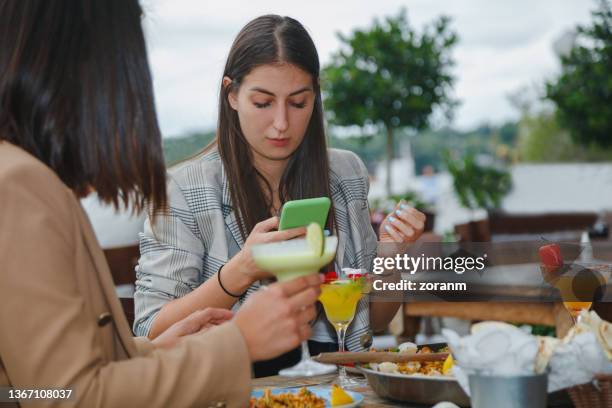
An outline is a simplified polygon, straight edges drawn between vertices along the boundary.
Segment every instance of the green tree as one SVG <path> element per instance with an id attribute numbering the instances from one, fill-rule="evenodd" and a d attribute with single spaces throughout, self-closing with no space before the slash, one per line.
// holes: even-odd
<path id="1" fill-rule="evenodd" d="M 332 56 L 331 63 L 323 70 L 326 109 L 329 115 L 330 123 L 342 126 L 355 125 L 360 126 L 377 125 L 386 136 L 387 179 L 386 184 L 387 193 L 390 194 L 391 178 L 390 165 L 393 154 L 394 133 L 400 128 L 422 129 L 426 127 L 433 109 L 438 106 L 450 112 L 455 103 L 448 94 L 455 79 L 449 71 L 453 63 L 450 53 L 453 46 L 457 41 L 457 35 L 449 28 L 450 18 L 443 17 L 426 27 L 420 35 L 409 25 L 406 12 L 403 8 L 397 16 L 385 18 L 383 22 L 375 20 L 372 27 L 366 30 L 357 30 L 347 37 L 338 35 L 343 45 L 342 49 Z"/>
<path id="2" fill-rule="evenodd" d="M 453 184 L 454 190 L 462 206 L 472 210 L 480 208 L 489 209 L 498 209 L 501 205 L 502 199 L 509 193 L 512 188 L 512 179 L 511 175 L 507 170 L 491 166 L 486 166 L 478 164 L 473 154 L 466 154 L 462 160 L 454 160 L 448 151 L 444 155 L 445 162 L 449 172 L 453 178 Z"/>
<path id="3" fill-rule="evenodd" d="M 612 147 L 605 148 L 592 144 L 587 146 L 579 144 L 573 140 L 568 131 L 560 127 L 553 112 L 542 111 L 534 113 L 525 113 L 521 119 L 519 126 L 519 138 L 518 147 L 520 160 L 524 162 L 589 162 L 608 161 L 612 160 Z"/>
<path id="4" fill-rule="evenodd" d="M 604 147 L 612 146 L 612 8 L 609 0 L 599 0 L 599 8 L 592 13 L 593 19 L 591 26 L 579 26 L 577 30 L 579 42 L 576 43 L 568 55 L 561 56 L 562 73 L 555 81 L 547 83 L 547 97 L 556 103 L 558 109 L 557 114 L 560 124 L 568 129 L 572 137 L 577 143 L 587 146 L 594 144 Z"/>

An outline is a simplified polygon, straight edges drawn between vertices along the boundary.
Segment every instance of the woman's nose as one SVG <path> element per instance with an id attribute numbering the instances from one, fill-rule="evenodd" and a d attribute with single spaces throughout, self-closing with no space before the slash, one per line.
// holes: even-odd
<path id="1" fill-rule="evenodd" d="M 286 131 L 288 127 L 287 108 L 284 104 L 279 104 L 274 117 L 273 127 L 278 131 L 282 133 Z"/>

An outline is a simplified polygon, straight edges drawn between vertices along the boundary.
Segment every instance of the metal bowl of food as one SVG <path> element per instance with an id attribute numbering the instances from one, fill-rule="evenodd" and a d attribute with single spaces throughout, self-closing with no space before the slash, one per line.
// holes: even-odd
<path id="1" fill-rule="evenodd" d="M 470 399 L 466 394 L 452 375 L 442 375 L 438 370 L 443 363 L 434 363 L 416 370 L 402 370 L 402 372 L 384 372 L 379 369 L 379 365 L 367 364 L 357 366 L 367 379 L 369 384 L 376 394 L 382 397 L 398 401 L 430 405 L 443 401 L 448 401 L 464 407 L 470 406 Z M 419 352 L 433 352 L 446 351 L 446 344 L 432 344 L 424 346 L 419 346 Z"/>
<path id="2" fill-rule="evenodd" d="M 450 377 L 430 376 L 415 374 L 410 375 L 389 373 L 384 373 L 363 367 L 359 367 L 360 371 L 364 374 L 367 379 L 369 384 L 376 394 L 382 397 L 398 401 L 417 403 L 422 404 L 433 405 L 441 401 L 449 401 L 461 406 L 466 407 L 470 407 L 470 400 L 454 378 Z"/>

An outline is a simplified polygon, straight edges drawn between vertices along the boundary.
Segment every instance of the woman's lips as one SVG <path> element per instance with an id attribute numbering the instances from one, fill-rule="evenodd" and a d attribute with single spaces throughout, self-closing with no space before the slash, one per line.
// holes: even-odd
<path id="1" fill-rule="evenodd" d="M 287 146 L 289 142 L 289 138 L 279 139 L 277 139 L 267 138 L 268 142 L 274 146 L 277 147 L 283 147 Z"/>

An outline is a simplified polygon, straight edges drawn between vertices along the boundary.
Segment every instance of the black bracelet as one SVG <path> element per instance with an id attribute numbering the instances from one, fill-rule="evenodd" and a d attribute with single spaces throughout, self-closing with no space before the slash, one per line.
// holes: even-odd
<path id="1" fill-rule="evenodd" d="M 219 285 L 224 292 L 228 295 L 235 298 L 241 298 L 245 293 L 246 295 L 246 291 L 243 293 L 239 295 L 234 294 L 228 291 L 222 284 L 220 274 L 222 269 L 224 265 L 222 265 L 218 270 L 217 274 L 218 280 Z"/>

